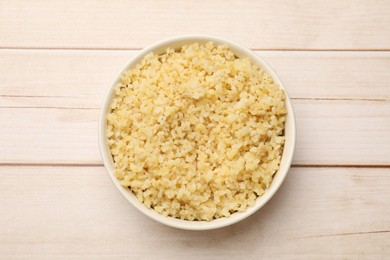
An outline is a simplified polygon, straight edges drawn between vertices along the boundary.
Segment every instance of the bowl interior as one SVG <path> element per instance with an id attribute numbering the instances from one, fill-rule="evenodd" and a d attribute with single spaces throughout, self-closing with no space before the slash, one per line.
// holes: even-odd
<path id="1" fill-rule="evenodd" d="M 143 213 L 153 219 L 161 223 L 174 227 L 183 229 L 198 230 L 215 229 L 235 223 L 247 217 L 252 214 L 264 205 L 274 194 L 280 186 L 286 176 L 292 160 L 295 146 L 295 120 L 291 102 L 280 80 L 271 68 L 258 56 L 253 52 L 248 49 L 230 41 L 210 36 L 205 36 L 190 35 L 171 38 L 157 43 L 143 50 L 137 55 L 131 59 L 127 65 L 121 70 L 107 92 L 102 106 L 99 123 L 99 140 L 101 153 L 104 164 L 113 182 L 125 198 L 135 207 Z M 201 44 L 213 41 L 216 45 L 227 44 L 232 51 L 239 57 L 247 57 L 251 59 L 252 63 L 256 64 L 266 70 L 286 93 L 286 97 L 285 101 L 287 109 L 287 115 L 285 129 L 285 136 L 286 138 L 279 170 L 274 176 L 274 178 L 270 186 L 261 197 L 258 197 L 254 206 L 249 208 L 244 212 L 238 212 L 231 215 L 230 217 L 213 220 L 208 222 L 204 221 L 187 221 L 161 215 L 139 202 L 135 195 L 128 189 L 121 185 L 114 175 L 114 169 L 113 160 L 107 142 L 105 134 L 106 124 L 106 116 L 109 112 L 110 105 L 114 97 L 113 87 L 120 81 L 120 76 L 126 71 L 130 69 L 141 61 L 145 55 L 151 52 L 158 54 L 164 53 L 167 48 L 179 49 L 184 45 L 196 42 Z"/>

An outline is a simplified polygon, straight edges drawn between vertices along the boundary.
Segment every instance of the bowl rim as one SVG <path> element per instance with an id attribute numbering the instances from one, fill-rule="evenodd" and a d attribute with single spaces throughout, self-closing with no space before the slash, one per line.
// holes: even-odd
<path id="1" fill-rule="evenodd" d="M 296 125 L 293 107 L 286 89 L 280 79 L 272 68 L 259 56 L 251 50 L 237 43 L 220 37 L 198 34 L 185 34 L 167 38 L 150 45 L 128 60 L 116 76 L 105 92 L 100 111 L 98 126 L 98 134 L 100 153 L 105 167 L 112 181 L 119 191 L 127 200 L 131 204 L 137 209 L 150 218 L 165 225 L 176 228 L 190 230 L 207 230 L 221 228 L 238 222 L 248 217 L 257 211 L 269 201 L 280 187 L 286 177 L 290 167 L 295 149 L 296 139 Z M 166 48 L 178 42 L 183 42 L 182 46 L 191 42 L 207 42 L 211 41 L 217 44 L 225 44 L 234 49 L 247 57 L 254 63 L 258 65 L 269 73 L 272 77 L 285 92 L 285 104 L 288 112 L 286 118 L 289 128 L 289 150 L 287 154 L 286 148 L 287 138 L 284 147 L 280 164 L 279 169 L 274 175 L 273 180 L 270 186 L 263 195 L 257 198 L 254 206 L 247 208 L 244 212 L 234 213 L 231 216 L 209 221 L 194 221 L 182 220 L 171 217 L 164 216 L 146 207 L 143 203 L 139 202 L 135 195 L 129 190 L 121 185 L 116 177 L 115 178 L 111 154 L 108 147 L 106 136 L 106 116 L 109 110 L 110 105 L 114 96 L 114 87 L 120 80 L 123 73 L 135 65 L 147 54 L 162 47 Z M 282 170 L 282 162 L 284 159 L 284 162 Z M 285 125 L 285 132 L 287 127 Z M 277 181 L 274 180 L 278 177 Z"/>

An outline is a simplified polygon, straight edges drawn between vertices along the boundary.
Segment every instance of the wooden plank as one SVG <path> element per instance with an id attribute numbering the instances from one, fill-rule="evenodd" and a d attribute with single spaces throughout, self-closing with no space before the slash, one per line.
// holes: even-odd
<path id="1" fill-rule="evenodd" d="M 0 167 L 0 255 L 4 258 L 25 257 L 38 259 L 68 257 L 82 258 L 88 257 L 116 258 L 133 256 L 139 259 L 228 259 L 235 258 L 246 259 L 271 258 L 296 259 L 309 258 L 313 259 L 346 258 L 379 258 L 390 254 L 389 244 L 390 240 L 390 190 L 389 169 L 325 168 L 293 168 L 282 187 L 271 201 L 258 212 L 249 218 L 235 225 L 217 230 L 201 232 L 184 231 L 166 227 L 147 218 L 130 205 L 115 188 L 103 167 Z"/>
<path id="2" fill-rule="evenodd" d="M 138 51 L 40 51 L 0 50 L 0 107 L 55 107 L 78 108 L 96 108 L 100 107 L 102 97 L 116 75 L 124 65 Z M 388 71 L 390 64 L 390 52 L 299 52 L 263 51 L 257 53 L 262 57 L 274 68 L 281 78 L 292 98 L 327 99 L 369 99 L 390 100 L 390 75 Z"/>
<path id="3" fill-rule="evenodd" d="M 74 107 L 90 107 L 99 108 L 101 99 L 107 88 L 126 61 L 134 55 L 134 51 L 115 53 L 117 52 L 97 51 L 20 51 L 0 50 L 0 75 L 1 83 L 0 93 L 2 106 L 12 106 L 12 99 L 16 101 L 16 106 L 24 106 L 43 107 L 47 106 Z"/>
<path id="4" fill-rule="evenodd" d="M 314 165 L 318 164 L 333 165 L 389 165 L 390 159 L 390 155 L 388 152 L 390 148 L 390 102 L 366 102 L 326 101 L 305 101 L 297 100 L 293 102 L 296 115 L 297 131 L 297 143 L 293 163 L 300 165 L 310 164 Z"/>
<path id="5" fill-rule="evenodd" d="M 390 102 L 368 101 L 348 101 L 294 100 L 293 104 L 295 109 L 297 126 L 297 140 L 296 153 L 292 163 L 302 165 L 389 165 L 390 159 L 390 120 Z M 0 140 L 0 163 L 64 163 L 97 164 L 101 163 L 98 144 L 98 109 L 69 109 L 47 108 L 0 108 L 0 127 L 1 131 Z"/>
<path id="6" fill-rule="evenodd" d="M 258 54 L 266 60 L 278 74 L 292 98 L 337 99 L 367 99 L 390 100 L 390 76 L 387 69 L 390 68 L 390 52 L 258 52 Z"/>
<path id="7" fill-rule="evenodd" d="M 0 125 L 1 133 L 0 162 L 5 163 L 72 163 L 101 164 L 101 159 L 98 144 L 98 116 L 99 110 L 79 109 L 14 109 L 0 108 L 1 120 Z"/>
<path id="8" fill-rule="evenodd" d="M 389 49 L 390 35 L 390 1 L 371 1 L 357 0 L 340 1 L 330 4 L 324 1 L 252 1 L 248 0 L 240 1 L 183 1 L 109 1 L 51 1 L 48 5 L 47 1 L 17 1 L 7 0 L 0 3 L 0 46 L 14 48 L 102 48 L 117 49 L 140 48 L 158 40 L 174 35 L 186 33 L 202 33 L 225 37 L 243 44 L 251 48 L 264 49 L 349 49 L 359 50 L 364 49 L 378 50 Z"/>

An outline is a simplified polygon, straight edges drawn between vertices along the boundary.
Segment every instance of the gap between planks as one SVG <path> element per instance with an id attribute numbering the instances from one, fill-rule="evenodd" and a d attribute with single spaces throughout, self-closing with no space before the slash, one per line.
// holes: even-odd
<path id="1" fill-rule="evenodd" d="M 390 230 L 379 230 L 375 231 L 371 231 L 355 232 L 342 233 L 330 234 L 319 235 L 311 236 L 297 237 L 293 239 L 302 239 L 313 238 L 330 237 L 345 236 L 362 235 L 373 234 L 390 233 Z"/>
<path id="2" fill-rule="evenodd" d="M 290 97 L 291 100 L 298 100 L 321 101 L 347 101 L 374 102 L 389 102 L 390 100 L 390 99 L 382 98 L 295 98 L 297 97 L 292 98 Z M 98 110 L 101 108 L 99 107 L 77 107 L 55 106 L 0 106 L 0 109 L 56 109 L 62 109 L 75 110 L 79 109 L 82 110 Z M 36 96 L 26 95 L 28 96 L 22 95 L 1 95 L 0 93 L 0 97 L 15 98 L 76 98 L 74 97 L 69 97 L 63 96 L 65 97 L 53 96 Z"/>
<path id="3" fill-rule="evenodd" d="M 104 163 L 0 163 L 0 167 L 104 167 Z M 292 164 L 291 167 L 294 168 L 375 168 L 390 169 L 390 164 L 388 165 L 369 165 L 337 164 L 333 165 L 329 164 Z"/>
<path id="4" fill-rule="evenodd" d="M 57 47 L 33 47 L 15 46 L 17 47 L 9 46 L 0 46 L 0 50 L 19 50 L 23 51 L 34 50 L 44 50 L 51 51 L 49 50 L 59 51 L 63 50 L 64 51 L 141 51 L 144 47 L 124 48 L 113 48 L 95 47 L 97 48 L 89 47 Z M 340 49 L 336 48 L 332 49 L 310 48 L 249 48 L 253 51 L 271 51 L 294 52 L 351 52 L 389 52 L 390 50 L 386 48 L 384 49 Z"/>

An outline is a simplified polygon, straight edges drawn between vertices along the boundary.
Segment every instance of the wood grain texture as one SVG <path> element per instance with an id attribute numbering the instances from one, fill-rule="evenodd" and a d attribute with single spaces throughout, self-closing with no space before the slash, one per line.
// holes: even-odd
<path id="1" fill-rule="evenodd" d="M 390 238 L 390 210 L 389 169 L 353 169 L 299 168 L 292 169 L 284 184 L 272 200 L 258 212 L 250 218 L 230 227 L 212 231 L 195 232 L 173 229 L 152 221 L 140 213 L 125 200 L 116 189 L 102 167 L 83 168 L 39 167 L 0 167 L 0 236 L 0 255 L 4 258 L 20 257 L 47 258 L 70 257 L 83 258 L 87 257 L 118 258 L 129 256 L 139 259 L 228 259 L 256 259 L 260 256 L 268 258 L 298 259 L 307 258 L 323 259 L 336 258 L 379 258 L 390 254 L 389 248 Z"/>
<path id="2" fill-rule="evenodd" d="M 225 37 L 243 44 L 251 48 L 262 49 L 320 49 L 389 50 L 390 34 L 390 2 L 378 0 L 374 1 L 355 0 L 328 2 L 318 0 L 314 1 L 249 1 L 211 1 L 203 0 L 194 2 L 190 1 L 152 1 L 91 1 L 45 1 L 8 0 L 0 2 L 0 46 L 15 48 L 100 48 L 117 49 L 140 48 L 153 42 L 174 35 L 188 33 L 201 33 Z"/>
<path id="3" fill-rule="evenodd" d="M 110 84 L 120 70 L 138 51 L 40 51 L 0 50 L 0 107 L 51 107 L 74 108 L 99 108 L 104 94 Z M 267 61 L 277 72 L 292 98 L 315 99 L 329 99 L 390 100 L 390 75 L 388 71 L 390 64 L 390 52 L 299 52 L 263 51 L 257 53 Z"/>
<path id="4" fill-rule="evenodd" d="M 0 0 L 0 259 L 262 259 L 386 259 L 390 254 L 390 111 L 390 1 L 376 0 L 316 1 L 250 1 L 206 1 L 153 0 L 137 1 L 58 1 Z M 238 224 L 214 231 L 196 232 L 173 229 L 154 222 L 137 211 L 117 191 L 102 166 L 97 139 L 98 114 L 103 95 L 122 66 L 142 48 L 158 40 L 184 33 L 198 33 L 225 37 L 255 50 L 276 70 L 292 98 L 297 120 L 298 136 L 294 164 L 284 184 L 272 200 L 256 214 Z"/>
<path id="5" fill-rule="evenodd" d="M 99 109 L 104 93 L 119 70 L 137 51 L 36 51 L 2 50 L 0 54 L 0 81 L 2 86 L 0 90 L 0 127 L 3 133 L 0 137 L 2 144 L 0 148 L 3 154 L 0 159 L 0 163 L 34 163 L 101 164 L 97 140 L 97 122 Z M 358 53 L 328 52 L 267 52 L 258 52 L 277 70 L 286 86 L 295 106 L 298 126 L 298 141 L 294 163 L 301 165 L 323 164 L 328 165 L 388 165 L 390 161 L 389 153 L 390 145 L 389 127 L 390 107 L 390 75 L 387 70 L 390 65 L 390 52 L 375 53 L 371 52 Z"/>
<path id="6" fill-rule="evenodd" d="M 293 163 L 301 165 L 389 165 L 390 159 L 390 134 L 390 102 L 360 101 L 348 101 L 293 100 L 295 110 L 297 127 L 297 144 Z M 3 132 L 0 136 L 0 155 L 0 163 L 61 163 L 96 164 L 101 163 L 98 144 L 98 123 L 99 109 L 69 109 L 47 108 L 0 108 L 0 128 Z"/>

